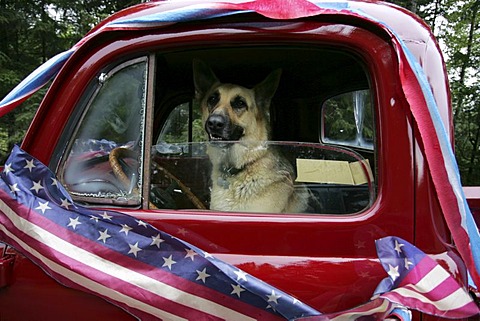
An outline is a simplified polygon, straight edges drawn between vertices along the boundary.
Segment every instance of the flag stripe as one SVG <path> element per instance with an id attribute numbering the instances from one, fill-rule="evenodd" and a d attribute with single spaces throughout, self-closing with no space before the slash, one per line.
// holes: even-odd
<path id="1" fill-rule="evenodd" d="M 475 303 L 471 301 L 461 306 L 458 304 L 452 304 L 451 308 L 448 306 L 457 299 L 452 295 L 447 298 L 450 300 L 447 304 L 447 301 L 442 302 L 429 300 L 428 297 L 417 295 L 416 293 L 406 289 L 397 289 L 383 295 L 381 296 L 393 302 L 401 304 L 410 308 L 418 310 L 429 314 L 451 318 L 464 318 L 470 316 L 478 315 L 478 308 Z M 458 290 L 460 295 L 463 296 L 462 290 Z M 458 306 L 456 309 L 453 305 Z"/>
<path id="2" fill-rule="evenodd" d="M 11 229 L 0 223 L 0 229 L 14 244 L 15 248 L 20 249 L 20 248 L 31 255 L 37 260 L 41 262 L 43 266 L 48 267 L 53 272 L 64 277 L 72 282 L 78 284 L 82 284 L 82 286 L 103 296 L 124 304 L 128 306 L 132 306 L 140 310 L 145 311 L 153 315 L 170 320 L 189 320 L 187 319 L 179 318 L 174 315 L 168 313 L 137 300 L 133 299 L 131 296 L 125 295 L 108 287 L 96 282 L 90 278 L 87 278 L 77 273 L 70 269 L 64 267 L 44 256 L 21 239 L 17 238 L 15 234 L 11 233 Z M 4 211 L 4 203 L 0 201 L 0 208 Z"/>
<path id="3" fill-rule="evenodd" d="M 437 287 L 443 282 L 449 278 L 450 278 L 450 274 L 444 269 L 438 265 L 434 265 L 430 271 L 422 278 L 416 283 L 415 282 L 415 287 L 418 292 L 427 293 L 433 291 Z M 402 284 L 409 282 L 413 278 L 408 276 L 403 280 Z M 418 263 L 420 264 L 424 262 Z"/>
<path id="4" fill-rule="evenodd" d="M 389 301 L 385 300 L 376 300 L 371 302 L 375 303 L 370 307 L 373 303 L 367 304 L 368 308 L 362 307 L 351 312 L 342 313 L 341 315 L 334 317 L 329 320 L 333 321 L 346 321 L 355 320 L 360 317 L 365 316 L 377 314 L 381 314 L 383 315 L 388 312 L 392 310 L 392 306 Z"/>
<path id="5" fill-rule="evenodd" d="M 197 284 L 175 275 L 161 269 L 156 269 L 149 265 L 103 246 L 87 238 L 78 235 L 72 231 L 65 228 L 58 228 L 49 230 L 54 235 L 65 240 L 79 248 L 87 248 L 95 252 L 98 257 L 105 262 L 105 268 L 116 272 L 116 264 L 110 264 L 110 261 L 115 262 L 120 262 L 125 266 L 134 266 L 149 278 L 162 281 L 165 285 L 191 293 L 195 293 L 197 297 L 207 299 L 214 303 L 212 310 L 219 306 L 224 307 L 228 312 L 228 308 L 242 311 L 241 315 L 257 316 L 261 315 L 264 320 L 277 320 L 278 316 L 245 303 L 237 300 L 236 297 L 223 296 L 219 297 L 216 291 L 200 284 L 201 281 Z M 30 215 L 30 210 L 20 211 L 21 206 L 17 206 L 17 215 L 27 215 L 30 222 L 48 231 L 51 221 L 40 215 Z M 115 272 L 111 275 L 119 280 L 130 280 L 125 275 L 119 276 Z M 198 302 L 197 308 L 202 306 L 201 311 L 208 312 L 204 301 Z M 144 288 L 156 288 L 154 284 L 149 282 L 144 284 Z M 196 303 L 189 298 L 184 298 L 189 304 Z M 91 278 L 97 278 L 97 272 L 91 274 Z M 130 277 L 133 279 L 132 284 L 139 279 L 135 277 Z M 177 299 L 178 292 L 171 295 Z M 224 317 L 223 313 L 219 312 L 219 317 Z M 84 257 L 85 262 L 88 262 L 88 257 Z M 148 298 L 148 293 L 144 293 L 145 297 Z M 54 202 L 49 205 L 54 208 Z M 124 285 L 118 286 L 118 288 L 122 288 Z M 69 212 L 65 211 L 66 217 Z M 79 258 L 76 253 L 75 258 Z M 99 277 L 98 281 L 103 281 Z M 57 211 L 64 209 L 56 209 Z M 150 301 L 154 302 L 154 298 Z"/>
<path id="6" fill-rule="evenodd" d="M 255 320 L 241 313 L 234 311 L 216 303 L 177 289 L 169 285 L 137 272 L 131 270 L 112 262 L 108 262 L 104 259 L 69 243 L 45 230 L 16 215 L 16 213 L 1 200 L 0 208 L 18 229 L 25 233 L 27 233 L 39 242 L 62 254 L 78 263 L 78 261 L 88 266 L 138 287 L 144 290 L 188 306 L 194 307 L 203 312 L 231 320 Z M 115 274 L 111 275 L 113 267 Z"/>
<path id="7" fill-rule="evenodd" d="M 427 297 L 420 293 L 415 290 L 408 288 L 398 288 L 391 291 L 404 298 L 408 298 L 415 299 L 423 303 L 432 304 L 437 309 L 441 311 L 449 311 L 462 308 L 464 306 L 472 302 L 468 295 L 464 289 L 460 288 L 441 299 L 434 301 L 431 297 Z M 390 293 L 385 295 L 390 297 Z M 392 295 L 396 297 L 398 296 Z"/>
<path id="8" fill-rule="evenodd" d="M 476 284 L 480 284 L 480 277 L 478 272 L 480 268 L 480 255 L 478 247 L 480 242 L 479 232 L 477 228 L 470 228 L 475 225 L 460 182 L 458 167 L 449 141 L 430 88 L 426 79 L 414 57 L 409 52 L 399 38 L 399 43 L 404 50 L 399 52 L 402 61 L 408 62 L 401 64 L 402 85 L 411 108 L 412 113 L 418 126 L 423 143 L 426 159 L 431 171 L 431 175 L 444 216 L 458 250 L 466 264 Z"/>

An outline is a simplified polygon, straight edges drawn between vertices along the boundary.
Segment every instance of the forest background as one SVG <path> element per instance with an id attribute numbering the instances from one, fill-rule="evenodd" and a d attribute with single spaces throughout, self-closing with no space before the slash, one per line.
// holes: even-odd
<path id="1" fill-rule="evenodd" d="M 0 100 L 25 77 L 41 64 L 56 54 L 70 48 L 95 25 L 112 13 L 143 1 L 136 0 L 0 0 Z M 464 185 L 480 185 L 480 82 L 477 75 L 480 70 L 480 33 L 478 12 L 480 0 L 410 0 L 408 1 L 390 1 L 419 15 L 431 27 L 441 46 L 445 57 L 452 94 L 455 130 L 455 149 Z M 0 119 L 0 165 L 9 153 L 13 145 L 20 143 L 45 92 L 45 88 L 28 100 L 20 107 Z"/>

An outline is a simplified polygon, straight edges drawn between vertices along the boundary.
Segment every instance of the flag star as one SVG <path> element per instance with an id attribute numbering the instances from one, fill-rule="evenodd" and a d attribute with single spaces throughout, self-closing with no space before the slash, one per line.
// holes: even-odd
<path id="1" fill-rule="evenodd" d="M 94 220 L 97 224 L 99 221 L 99 217 L 97 217 L 93 215 L 91 215 L 90 218 L 90 220 Z"/>
<path id="2" fill-rule="evenodd" d="M 41 210 L 43 214 L 44 214 L 46 210 L 51 209 L 48 205 L 49 202 L 48 201 L 43 203 L 41 202 L 39 202 L 39 206 L 34 209 L 37 209 Z"/>
<path id="3" fill-rule="evenodd" d="M 211 276 L 207 273 L 206 272 L 206 268 L 205 268 L 201 271 L 196 270 L 196 271 L 198 275 L 199 276 L 195 279 L 198 280 L 202 280 L 204 284 L 206 282 L 206 278 L 210 277 Z"/>
<path id="4" fill-rule="evenodd" d="M 138 247 L 138 242 L 134 243 L 136 244 L 129 244 L 130 249 L 128 253 L 126 254 L 132 254 L 136 257 L 137 257 L 137 253 L 142 250 Z"/>
<path id="5" fill-rule="evenodd" d="M 247 274 L 243 271 L 239 270 L 238 271 L 234 271 L 234 272 L 237 276 L 237 281 L 242 280 L 247 281 L 247 277 L 246 279 Z"/>
<path id="6" fill-rule="evenodd" d="M 12 165 L 10 162 L 8 165 L 7 163 L 4 167 L 4 170 L 3 170 L 5 174 L 7 174 L 11 172 L 15 172 L 14 171 L 12 167 Z"/>
<path id="7" fill-rule="evenodd" d="M 118 232 L 122 233 L 122 232 L 126 234 L 124 235 L 128 235 L 128 233 L 131 229 L 132 231 L 132 228 L 126 224 L 122 224 L 121 227 L 122 225 L 122 229 Z"/>
<path id="8" fill-rule="evenodd" d="M 164 257 L 163 256 L 164 264 L 163 263 L 162 267 L 166 267 L 165 266 L 169 268 L 170 271 L 172 267 L 172 265 L 176 263 L 177 262 L 172 259 L 172 255 L 171 254 L 168 258 Z"/>
<path id="9" fill-rule="evenodd" d="M 405 258 L 404 261 L 404 265 L 405 269 L 409 270 L 410 265 L 413 265 L 413 263 L 407 260 L 409 259 Z"/>
<path id="10" fill-rule="evenodd" d="M 400 275 L 398 271 L 399 267 L 400 266 L 397 266 L 393 267 L 393 266 L 389 264 L 389 271 L 387 272 L 394 282 Z"/>
<path id="11" fill-rule="evenodd" d="M 160 234 L 155 235 L 157 236 L 152 236 L 152 241 L 150 245 L 152 246 L 153 245 L 158 246 L 156 247 L 160 248 L 160 244 L 165 241 L 161 238 Z"/>
<path id="12" fill-rule="evenodd" d="M 66 208 L 68 210 L 70 205 L 71 205 L 73 204 L 69 202 L 67 198 L 61 200 L 61 205 L 59 206 Z"/>
<path id="13" fill-rule="evenodd" d="M 105 220 L 111 220 L 111 219 L 113 216 L 108 215 L 107 212 L 104 211 L 102 215 L 101 213 L 100 216 Z"/>
<path id="14" fill-rule="evenodd" d="M 274 290 L 273 289 L 270 295 L 266 295 L 268 299 L 267 302 L 275 302 L 273 303 L 278 304 L 278 301 L 277 300 L 282 296 L 275 294 Z"/>
<path id="15" fill-rule="evenodd" d="M 58 180 L 55 178 L 51 177 L 52 181 L 51 185 L 53 186 L 57 186 L 58 188 Z"/>
<path id="16" fill-rule="evenodd" d="M 204 251 L 203 253 L 205 258 L 213 258 L 213 256 L 209 253 Z"/>
<path id="17" fill-rule="evenodd" d="M 39 190 L 45 188 L 41 185 L 41 181 L 37 181 L 39 182 L 33 182 L 33 187 L 29 190 L 35 190 L 35 191 L 38 195 Z"/>
<path id="18" fill-rule="evenodd" d="M 141 220 L 136 220 L 138 224 L 138 226 L 140 226 L 147 227 L 147 223 Z"/>
<path id="19" fill-rule="evenodd" d="M 405 245 L 400 243 L 396 240 L 395 241 L 395 248 L 394 248 L 397 253 L 400 254 L 402 252 L 401 247 L 402 247 Z"/>
<path id="20" fill-rule="evenodd" d="M 32 159 L 30 160 L 25 160 L 27 164 L 24 168 L 29 169 L 30 172 L 32 172 L 32 169 L 36 167 L 34 164 L 34 160 Z"/>
<path id="21" fill-rule="evenodd" d="M 96 239 L 104 242 L 102 243 L 105 243 L 107 239 L 111 237 L 112 236 L 108 234 L 108 229 L 106 229 L 102 232 L 103 231 L 99 231 L 100 235 L 98 239 Z"/>
<path id="22" fill-rule="evenodd" d="M 302 303 L 302 302 L 295 298 L 293 298 L 293 302 L 291 302 L 295 305 L 297 304 L 301 305 Z"/>
<path id="23" fill-rule="evenodd" d="M 76 226 L 81 224 L 83 223 L 79 222 L 79 217 L 74 218 L 76 219 L 69 218 L 70 222 L 67 226 L 67 227 L 71 226 L 75 231 L 76 227 Z"/>
<path id="24" fill-rule="evenodd" d="M 16 183 L 12 184 L 14 185 L 10 185 L 10 189 L 12 193 L 15 193 L 20 191 L 19 187 L 18 189 L 18 184 Z"/>
<path id="25" fill-rule="evenodd" d="M 236 294 L 240 299 L 241 292 L 245 291 L 240 285 L 236 285 L 232 284 L 231 285 L 233 289 L 234 290 L 230 293 L 232 294 Z"/>
<path id="26" fill-rule="evenodd" d="M 197 255 L 198 255 L 194 250 L 190 249 L 186 249 L 187 255 L 186 253 L 185 258 L 189 258 L 193 261 L 194 261 L 194 257 Z"/>

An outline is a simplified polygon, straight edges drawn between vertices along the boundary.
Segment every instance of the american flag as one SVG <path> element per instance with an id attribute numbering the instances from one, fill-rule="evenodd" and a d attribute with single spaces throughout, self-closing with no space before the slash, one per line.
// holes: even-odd
<path id="1" fill-rule="evenodd" d="M 464 286 L 460 285 L 457 280 L 431 257 L 403 239 L 396 237 L 387 237 L 376 241 L 377 253 L 384 268 L 389 276 L 380 283 L 376 290 L 375 294 L 394 303 L 429 314 L 449 318 L 464 318 L 477 315 L 480 311 L 478 307 Z"/>
<path id="2" fill-rule="evenodd" d="M 19 148 L 15 146 L 0 176 L 0 240 L 8 243 L 37 264 L 60 283 L 104 298 L 143 320 L 184 320 L 188 319 L 203 320 L 332 320 L 378 320 L 394 315 L 408 321 L 408 309 L 413 308 L 430 314 L 458 318 L 478 314 L 479 310 L 463 287 L 431 258 L 404 240 L 391 236 L 377 241 L 379 258 L 389 276 L 381 282 L 373 299 L 365 304 L 346 311 L 324 315 L 293 297 L 220 260 L 196 247 L 157 229 L 143 221 L 122 213 L 84 208 L 75 204 L 64 188 L 47 167 Z"/>
<path id="3" fill-rule="evenodd" d="M 457 280 L 431 257 L 401 238 L 390 236 L 376 241 L 376 245 L 378 257 L 388 276 L 380 282 L 371 300 L 365 304 L 349 310 L 331 314 L 301 318 L 302 321 L 318 321 L 383 320 L 387 318 L 395 318 L 404 321 L 411 320 L 411 309 L 423 312 L 432 315 L 448 318 L 466 318 L 479 315 L 480 310 L 464 286 L 460 285 Z"/>
<path id="4" fill-rule="evenodd" d="M 275 288 L 195 247 L 155 228 L 146 222 L 124 214 L 111 211 L 93 210 L 76 205 L 66 191 L 48 168 L 19 148 L 15 147 L 5 165 L 0 182 L 0 240 L 8 243 L 37 264 L 60 283 L 68 286 L 95 294 L 121 307 L 143 320 L 270 320 L 293 319 L 304 316 L 320 314 L 319 312 L 284 292 Z"/>

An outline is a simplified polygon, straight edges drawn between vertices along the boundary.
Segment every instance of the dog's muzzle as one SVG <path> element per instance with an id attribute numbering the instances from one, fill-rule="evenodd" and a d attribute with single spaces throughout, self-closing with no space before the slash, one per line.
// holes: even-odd
<path id="1" fill-rule="evenodd" d="M 240 139 L 243 135 L 244 131 L 242 127 L 231 123 L 231 122 L 227 116 L 220 114 L 211 114 L 208 118 L 205 124 L 205 129 L 209 136 L 210 141 L 235 141 Z"/>

